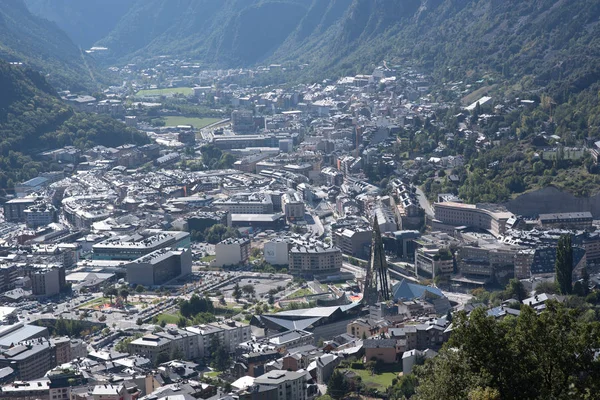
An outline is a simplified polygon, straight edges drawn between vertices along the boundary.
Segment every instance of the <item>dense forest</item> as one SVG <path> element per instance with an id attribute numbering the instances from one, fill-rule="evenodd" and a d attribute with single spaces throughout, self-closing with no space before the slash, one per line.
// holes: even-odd
<path id="1" fill-rule="evenodd" d="M 97 79 L 104 79 L 98 73 L 91 58 L 85 55 L 56 24 L 31 14 L 23 0 L 12 0 L 8 1 L 0 1 L 0 59 L 15 63 L 22 63 L 45 74 L 48 80 L 58 89 L 67 89 L 77 91 L 84 91 L 97 88 Z"/>
<path id="2" fill-rule="evenodd" d="M 16 182 L 34 177 L 40 172 L 49 168 L 59 169 L 58 165 L 48 165 L 37 157 L 41 151 L 71 145 L 84 149 L 97 144 L 109 146 L 118 146 L 128 142 L 145 143 L 148 139 L 136 131 L 107 116 L 82 113 L 76 113 L 57 96 L 54 90 L 41 74 L 21 66 L 16 66 L 0 61 L 0 136 L 0 188 L 10 187 Z"/>

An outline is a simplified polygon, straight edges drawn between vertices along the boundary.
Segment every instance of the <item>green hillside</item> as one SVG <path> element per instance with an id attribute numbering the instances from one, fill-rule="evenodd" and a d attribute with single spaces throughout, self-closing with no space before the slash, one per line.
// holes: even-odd
<path id="1" fill-rule="evenodd" d="M 98 144 L 109 146 L 118 146 L 133 140 L 142 144 L 148 139 L 119 122 L 109 117 L 83 113 L 76 113 L 57 96 L 54 90 L 40 74 L 22 66 L 16 66 L 0 61 L 0 136 L 0 190 L 11 186 L 15 182 L 35 177 L 39 172 L 49 169 L 62 167 L 41 161 L 36 157 L 41 151 L 73 144 L 83 149 Z"/>
<path id="2" fill-rule="evenodd" d="M 25 0 L 26 5 L 33 14 L 54 22 L 69 36 L 74 43 L 85 48 L 92 46 L 95 42 L 106 37 L 133 3 L 133 0 L 105 0 L 101 1 L 61 0 Z"/>
<path id="3" fill-rule="evenodd" d="M 21 63 L 47 74 L 47 79 L 58 89 L 70 89 L 75 91 L 92 89 L 96 87 L 92 60 L 82 54 L 77 46 L 70 40 L 68 36 L 53 23 L 35 16 L 30 13 L 23 0 L 0 1 L 0 58 L 10 62 Z"/>

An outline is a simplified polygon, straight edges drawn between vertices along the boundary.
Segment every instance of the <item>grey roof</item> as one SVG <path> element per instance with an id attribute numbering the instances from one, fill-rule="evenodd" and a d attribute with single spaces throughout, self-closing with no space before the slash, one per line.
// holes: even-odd
<path id="1" fill-rule="evenodd" d="M 363 347 L 366 348 L 395 348 L 397 340 L 393 339 L 367 339 L 363 341 Z"/>
<path id="2" fill-rule="evenodd" d="M 8 348 L 15 344 L 35 337 L 44 336 L 48 336 L 47 328 L 38 326 L 18 323 L 7 327 L 0 330 L 0 348 Z"/>

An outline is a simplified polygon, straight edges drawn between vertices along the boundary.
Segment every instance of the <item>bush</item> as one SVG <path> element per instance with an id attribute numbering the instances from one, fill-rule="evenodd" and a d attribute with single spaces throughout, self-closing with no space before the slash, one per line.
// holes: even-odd
<path id="1" fill-rule="evenodd" d="M 363 363 L 359 361 L 356 361 L 351 363 L 351 368 L 354 369 L 361 369 L 359 370 L 365 369 L 365 367 Z"/>

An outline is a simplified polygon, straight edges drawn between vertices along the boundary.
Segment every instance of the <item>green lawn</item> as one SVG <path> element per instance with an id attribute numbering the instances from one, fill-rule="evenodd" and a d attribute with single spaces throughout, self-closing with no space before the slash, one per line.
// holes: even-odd
<path id="1" fill-rule="evenodd" d="M 172 116 L 168 116 L 163 118 L 166 126 L 191 125 L 195 128 L 199 129 L 219 121 L 222 119 L 214 118 L 198 118 L 194 117 Z"/>
<path id="2" fill-rule="evenodd" d="M 141 90 L 136 93 L 136 96 L 155 96 L 175 94 L 192 95 L 193 93 L 193 89 L 188 87 L 178 87 L 176 88 L 169 88 L 153 89 L 149 89 Z"/>
<path id="3" fill-rule="evenodd" d="M 100 297 L 89 301 L 78 306 L 77 308 L 88 308 L 97 306 L 109 303 L 109 298 L 104 297 Z"/>
<path id="4" fill-rule="evenodd" d="M 398 373 L 402 371 L 402 365 L 396 365 L 395 363 L 394 367 L 397 367 L 397 371 L 393 371 L 393 367 L 392 371 L 371 375 L 370 371 L 366 369 L 345 369 L 353 372 L 360 376 L 363 382 L 367 388 L 374 388 L 383 391 L 392 384 L 392 380 L 398 376 Z"/>
<path id="5" fill-rule="evenodd" d="M 209 372 L 204 373 L 204 374 L 205 377 L 216 378 L 220 373 L 217 371 L 211 371 Z"/>
<path id="6" fill-rule="evenodd" d="M 314 294 L 309 288 L 301 288 L 303 289 L 299 289 L 286 298 L 288 299 L 291 299 L 300 298 Z"/>
<path id="7" fill-rule="evenodd" d="M 216 256 L 214 255 L 207 255 L 209 256 L 202 257 L 200 260 L 200 261 L 209 263 L 215 259 L 216 259 Z"/>
<path id="8" fill-rule="evenodd" d="M 158 320 L 157 324 L 159 324 L 164 320 L 166 324 L 177 324 L 178 321 L 180 317 L 179 313 L 175 314 L 159 314 L 158 316 Z"/>

